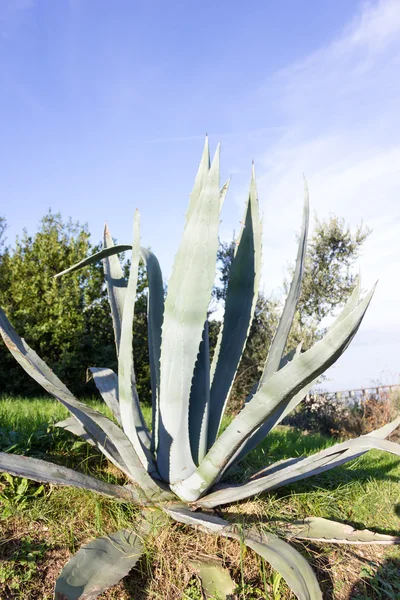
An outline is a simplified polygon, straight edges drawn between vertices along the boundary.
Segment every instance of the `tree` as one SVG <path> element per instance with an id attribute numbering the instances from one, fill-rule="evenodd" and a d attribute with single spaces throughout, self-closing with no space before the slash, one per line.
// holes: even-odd
<path id="1" fill-rule="evenodd" d="M 318 339 L 322 336 L 324 329 L 321 325 L 325 318 L 333 316 L 339 307 L 343 306 L 354 286 L 355 276 L 352 270 L 364 243 L 372 231 L 361 223 L 353 233 L 344 219 L 333 216 L 326 221 L 320 221 L 316 216 L 314 232 L 308 244 L 302 285 L 297 314 L 288 341 L 288 350 L 296 347 L 299 342 L 303 340 L 303 348 L 308 349 Z M 290 282 L 286 279 L 284 284 L 285 293 L 289 288 Z M 290 275 L 294 271 L 290 268 Z"/>
<path id="2" fill-rule="evenodd" d="M 5 233 L 7 225 L 4 217 L 0 217 L 0 294 L 4 286 L 4 282 L 5 278 L 4 269 L 5 255 L 7 254 L 7 250 L 5 247 Z"/>
<path id="3" fill-rule="evenodd" d="M 83 270 L 55 279 L 54 275 L 98 250 L 100 246 L 92 247 L 87 227 L 71 221 L 64 222 L 60 214 L 54 214 L 50 211 L 40 222 L 39 231 L 32 237 L 25 230 L 22 237 L 17 239 L 15 248 L 3 254 L 1 271 L 0 304 L 17 330 L 67 385 L 78 395 L 91 395 L 95 393 L 95 385 L 86 381 L 86 369 L 91 366 L 105 366 L 116 369 L 116 352 L 109 306 L 104 287 L 104 277 L 101 263 L 89 266 Z M 145 272 L 141 268 L 135 323 L 135 353 L 138 388 L 145 400 L 150 398 L 150 377 L 148 371 L 147 343 L 146 288 L 147 283 Z M 9 355 L 1 346 L 0 353 L 0 385 L 3 393 L 13 393 L 36 394 L 41 389 L 9 360 Z"/>
<path id="4" fill-rule="evenodd" d="M 102 309 L 103 300 L 93 301 L 102 294 L 97 267 L 57 280 L 53 276 L 68 266 L 86 257 L 91 247 L 87 227 L 71 221 L 64 223 L 60 214 L 54 214 L 50 211 L 41 221 L 38 233 L 32 237 L 25 230 L 13 249 L 9 250 L 3 261 L 3 288 L 1 294 L 1 305 L 17 330 L 21 333 L 37 352 L 75 392 L 81 392 L 85 385 L 85 367 L 90 366 L 83 357 L 90 359 L 93 355 L 93 345 L 89 335 L 88 326 L 95 320 L 97 326 L 104 321 L 98 316 Z M 16 380 L 22 379 L 22 372 L 9 365 L 13 373 L 7 373 L 2 368 L 1 381 L 3 392 L 12 392 L 16 387 Z M 39 388 L 24 378 L 23 385 L 18 381 L 18 389 L 26 394 L 35 393 Z M 107 324 L 95 331 L 96 337 L 107 338 Z M 2 365 L 8 359 L 2 353 Z"/>
<path id="5" fill-rule="evenodd" d="M 320 326 L 323 319 L 333 315 L 336 309 L 345 303 L 354 285 L 353 265 L 359 255 L 362 246 L 371 231 L 361 224 L 353 234 L 345 221 L 334 216 L 326 221 L 321 221 L 316 218 L 314 231 L 308 245 L 298 311 L 288 338 L 287 352 L 296 347 L 299 342 L 303 342 L 303 349 L 308 349 L 322 336 L 324 329 Z M 233 411 L 241 407 L 243 401 L 259 378 L 278 322 L 282 306 L 274 297 L 266 297 L 260 293 L 257 301 L 254 318 L 231 395 L 230 404 Z M 229 243 L 220 243 L 218 254 L 219 272 L 219 284 L 215 289 L 213 295 L 214 301 L 224 301 L 229 280 L 229 273 L 234 253 L 235 243 L 234 239 Z M 283 286 L 287 294 L 291 281 L 285 278 Z M 214 331 L 218 329 L 218 324 L 213 324 Z M 289 275 L 293 273 L 293 268 L 289 268 Z"/>
<path id="6" fill-rule="evenodd" d="M 3 253 L 5 241 L 5 237 L 4 236 L 6 228 L 7 227 L 6 220 L 4 217 L 0 217 L 0 255 Z"/>

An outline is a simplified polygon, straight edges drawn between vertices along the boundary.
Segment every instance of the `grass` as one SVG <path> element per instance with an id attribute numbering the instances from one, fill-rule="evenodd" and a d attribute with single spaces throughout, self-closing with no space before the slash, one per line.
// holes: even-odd
<path id="1" fill-rule="evenodd" d="M 84 491 L 38 484 L 0 475 L 0 599 L 51 599 L 55 579 L 69 555 L 90 539 L 126 527 L 134 527 L 138 512 L 134 506 L 117 503 Z M 320 516 L 345 522 L 359 528 L 367 527 L 379 532 L 397 534 L 400 529 L 400 460 L 374 450 L 344 466 L 242 503 L 229 506 L 222 511 L 224 516 L 248 523 L 260 523 L 271 530 L 277 520 L 299 519 L 309 516 Z M 238 585 L 236 597 L 241 600 L 254 600 L 267 597 L 276 600 L 289 600 L 293 597 L 282 580 L 252 553 L 233 541 L 210 536 L 172 522 L 147 545 L 146 554 L 129 576 L 118 586 L 101 597 L 105 599 L 201 599 L 201 589 L 188 563 L 200 552 L 226 566 Z M 3 398 L 0 402 L 0 450 L 42 458 L 86 472 L 111 482 L 124 482 L 123 476 L 93 449 L 70 434 L 55 428 L 54 424 L 69 414 L 56 400 L 46 399 Z M 305 553 L 315 568 L 326 598 L 338 600 L 400 598 L 399 570 L 400 554 L 396 547 L 309 545 L 296 546 Z M 333 444 L 336 440 L 318 435 L 302 435 L 290 428 L 279 428 L 243 462 L 235 477 L 240 480 L 261 467 L 280 459 L 314 452 Z M 96 400 L 88 400 L 92 406 L 110 416 L 106 406 Z M 144 415 L 150 420 L 150 410 Z"/>

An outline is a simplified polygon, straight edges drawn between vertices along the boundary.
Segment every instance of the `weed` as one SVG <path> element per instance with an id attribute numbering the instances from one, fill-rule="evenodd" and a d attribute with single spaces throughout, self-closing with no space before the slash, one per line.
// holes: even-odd
<path id="1" fill-rule="evenodd" d="M 46 545 L 34 543 L 29 536 L 20 540 L 20 544 L 11 554 L 7 562 L 0 563 L 0 582 L 6 591 L 11 591 L 16 592 L 23 589 L 23 585 L 31 581 L 34 577 L 37 570 L 37 562 L 43 558 L 47 549 Z"/>
<path id="2" fill-rule="evenodd" d="M 1 516 L 4 518 L 11 516 L 17 512 L 22 512 L 26 507 L 28 500 L 40 496 L 44 491 L 44 485 L 37 487 L 25 478 L 13 477 L 7 473 L 2 473 L 1 476 L 7 483 L 0 492 L 0 502 Z"/>
<path id="3" fill-rule="evenodd" d="M 368 566 L 364 566 L 361 570 L 360 575 L 361 580 L 358 587 L 364 587 L 364 593 L 354 596 L 354 600 L 370 600 L 372 596 L 375 600 L 383 600 L 388 598 L 392 600 L 399 600 L 400 594 L 399 561 L 389 560 L 382 565 L 370 562 Z"/>

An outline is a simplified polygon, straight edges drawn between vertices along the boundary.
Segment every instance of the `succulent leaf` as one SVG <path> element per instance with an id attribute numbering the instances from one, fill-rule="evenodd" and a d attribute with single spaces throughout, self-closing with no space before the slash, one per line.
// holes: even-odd
<path id="1" fill-rule="evenodd" d="M 0 307 L 0 330 L 2 334 L 4 330 L 5 335 L 10 334 L 9 339 L 15 345 L 20 347 L 20 351 L 24 354 L 29 362 L 33 364 L 36 369 L 48 380 L 50 384 L 67 394 L 72 395 L 69 389 L 65 385 L 48 366 L 26 342 L 23 338 L 20 338 L 12 328 L 10 323 L 9 323 L 5 314 Z"/>
<path id="2" fill-rule="evenodd" d="M 385 425 L 365 435 L 377 438 L 384 439 L 386 438 L 393 433 L 396 429 L 396 428 L 400 426 L 400 416 L 399 416 L 392 421 Z"/>
<path id="3" fill-rule="evenodd" d="M 103 258 L 103 265 L 108 297 L 110 305 L 114 331 L 117 356 L 118 356 L 121 336 L 121 326 L 123 314 L 123 309 L 127 284 L 120 262 L 118 255 L 114 253 Z M 107 225 L 105 225 L 103 240 L 104 250 L 111 250 L 116 248 Z M 129 245 L 126 249 L 130 249 Z"/>
<path id="4" fill-rule="evenodd" d="M 139 488 L 130 488 L 110 484 L 95 478 L 68 468 L 37 459 L 18 455 L 0 452 L 0 471 L 9 473 L 15 476 L 27 478 L 39 482 L 44 482 L 64 486 L 68 486 L 85 489 L 113 498 L 141 503 L 145 498 Z"/>
<path id="5" fill-rule="evenodd" d="M 115 585 L 125 576 L 126 576 L 139 559 L 144 550 L 144 544 L 140 536 L 126 530 L 122 530 L 105 537 L 99 538 L 82 547 L 69 561 L 63 569 L 56 583 L 54 600 L 93 600 L 106 590 Z"/>
<path id="6" fill-rule="evenodd" d="M 231 267 L 225 303 L 225 311 L 223 324 L 220 331 L 218 345 L 214 354 L 212 366 L 212 382 L 210 400 L 210 420 L 208 432 L 208 448 L 210 448 L 217 436 L 221 420 L 233 383 L 247 339 L 253 317 L 258 294 L 261 266 L 261 226 L 258 209 L 258 200 L 254 169 L 253 166 L 249 195 L 242 226 Z"/>
<path id="7" fill-rule="evenodd" d="M 93 377 L 94 382 L 104 401 L 109 408 L 120 425 L 121 425 L 121 418 L 119 405 L 118 388 L 118 377 L 112 370 L 107 368 L 89 367 L 88 371 L 90 371 Z"/>
<path id="8" fill-rule="evenodd" d="M 161 270 L 157 258 L 148 248 L 140 247 L 140 256 L 146 266 L 149 286 L 148 309 L 148 326 L 150 367 L 152 383 L 152 396 L 155 409 L 153 413 L 153 437 L 157 435 L 159 384 L 159 369 L 161 338 L 161 327 L 163 318 L 164 300 L 164 291 Z M 57 277 L 82 268 L 98 261 L 103 257 L 103 263 L 109 301 L 111 309 L 117 354 L 118 356 L 121 334 L 121 328 L 127 283 L 117 254 L 123 251 L 132 249 L 132 245 L 115 246 L 109 230 L 106 224 L 104 232 L 104 249 L 81 262 L 58 274 Z M 145 422 L 141 420 L 139 431 L 144 446 L 150 446 L 149 435 Z M 120 424 L 120 413 L 112 409 Z M 156 444 L 153 439 L 152 446 L 153 452 Z"/>
<path id="9" fill-rule="evenodd" d="M 196 466 L 203 459 L 207 451 L 207 438 L 209 418 L 210 388 L 210 369 L 209 346 L 209 335 L 208 320 L 206 320 L 204 328 L 198 356 L 196 363 L 191 387 L 189 405 L 189 433 L 192 456 Z"/>
<path id="10" fill-rule="evenodd" d="M 186 227 L 195 211 L 199 201 L 202 192 L 207 180 L 210 167 L 210 153 L 208 136 L 206 136 L 201 159 L 195 179 L 192 191 L 189 197 L 189 204 L 185 220 L 185 227 Z"/>
<path id="11" fill-rule="evenodd" d="M 190 501 L 195 501 L 211 486 L 236 452 L 251 434 L 258 429 L 274 410 L 290 401 L 299 391 L 303 389 L 337 360 L 356 333 L 372 297 L 374 289 L 371 291 L 345 319 L 339 323 L 309 350 L 290 362 L 282 369 L 272 375 L 247 404 L 217 440 L 193 475 L 184 482 L 173 488 L 180 498 Z"/>
<path id="12" fill-rule="evenodd" d="M 213 598 L 217 597 L 220 600 L 225 600 L 232 597 L 231 595 L 235 589 L 236 585 L 230 576 L 229 571 L 214 561 L 197 558 L 194 560 L 190 561 L 190 566 L 198 575 L 201 580 L 202 587 L 205 594 L 206 598 Z"/>
<path id="13" fill-rule="evenodd" d="M 220 191 L 220 213 L 221 211 L 230 185 L 230 177 L 225 184 L 223 186 Z"/>
<path id="14" fill-rule="evenodd" d="M 303 520 L 291 523 L 285 523 L 282 527 L 285 536 L 291 539 L 299 539 L 337 544 L 370 544 L 391 545 L 400 543 L 400 537 L 377 533 L 367 529 L 361 530 L 357 530 L 348 525 L 323 518 L 311 517 Z"/>
<path id="15" fill-rule="evenodd" d="M 133 330 L 134 310 L 136 295 L 140 254 L 140 218 L 139 213 L 136 209 L 134 220 L 134 234 L 131 264 L 128 286 L 126 290 L 121 328 L 121 336 L 118 366 L 118 380 L 119 404 L 122 426 L 134 449 L 146 470 L 150 473 L 156 474 L 156 468 L 151 454 L 149 450 L 151 440 L 142 412 L 137 391 L 133 355 Z"/>
<path id="16" fill-rule="evenodd" d="M 161 491 L 159 486 L 145 470 L 129 440 L 121 429 L 105 416 L 75 399 L 71 393 L 58 388 L 44 373 L 42 366 L 43 362 L 36 354 L 17 334 L 9 322 L 4 312 L 0 308 L 0 332 L 6 345 L 14 357 L 29 375 L 47 391 L 62 403 L 78 420 L 91 437 L 95 439 L 104 455 L 128 476 L 132 480 L 153 496 Z"/>
<path id="17" fill-rule="evenodd" d="M 55 279 L 69 273 L 79 270 L 82 268 L 91 264 L 94 264 L 106 258 L 126 251 L 131 249 L 133 247 L 130 245 L 118 245 L 114 245 L 111 247 L 104 248 L 100 251 L 88 257 L 55 275 Z"/>
<path id="18" fill-rule="evenodd" d="M 329 330 L 332 330 L 338 324 L 342 321 L 355 309 L 358 304 L 360 300 L 361 290 L 361 276 L 359 275 L 356 280 L 356 282 L 351 294 L 348 299 L 344 307 L 331 325 L 330 324 Z"/>
<path id="19" fill-rule="evenodd" d="M 140 251 L 141 257 L 145 264 L 147 272 L 148 284 L 149 289 L 147 303 L 148 331 L 149 359 L 150 367 L 152 398 L 152 451 L 154 452 L 158 444 L 159 414 L 160 382 L 161 335 L 164 311 L 164 289 L 161 269 L 157 258 L 150 250 L 142 247 Z"/>
<path id="20" fill-rule="evenodd" d="M 219 210 L 219 147 L 212 164 L 205 178 L 197 201 L 191 198 L 183 236 L 174 263 L 166 297 L 162 333 L 161 364 L 159 450 L 157 454 L 157 465 L 163 479 L 176 482 L 193 472 L 195 465 L 191 455 L 189 435 L 189 400 L 191 384 L 200 344 L 215 275 L 215 268 L 218 245 Z"/>
<path id="21" fill-rule="evenodd" d="M 304 263 L 306 255 L 307 239 L 309 220 L 309 203 L 308 186 L 304 179 L 304 199 L 303 220 L 302 229 L 300 235 L 298 253 L 294 272 L 290 288 L 280 320 L 273 340 L 269 351 L 259 385 L 259 389 L 263 386 L 271 375 L 278 370 L 279 366 L 293 321 L 301 290 L 301 284 L 304 268 Z"/>
<path id="22" fill-rule="evenodd" d="M 98 446 L 94 439 L 89 435 L 79 421 L 74 417 L 72 416 L 68 418 L 55 424 L 55 427 L 57 427 L 74 434 L 75 435 L 82 438 L 85 441 L 91 445 L 96 447 Z"/>
<path id="23" fill-rule="evenodd" d="M 303 343 L 304 342 L 300 342 L 298 345 L 281 358 L 278 370 L 282 369 L 285 366 L 300 354 Z"/>
<path id="24" fill-rule="evenodd" d="M 264 422 L 248 439 L 231 459 L 221 476 L 230 468 L 238 463 L 262 441 L 272 429 L 278 425 L 304 398 L 317 382 L 319 377 L 317 377 L 309 383 L 290 399 L 286 402 L 279 405 L 269 416 Z M 329 328 L 328 332 L 334 329 L 334 327 L 340 323 L 356 308 L 360 298 L 361 285 L 361 281 L 359 277 L 351 295 L 347 301 L 345 306 Z M 296 349 L 288 353 L 280 362 L 279 370 L 301 353 L 301 342 Z"/>
<path id="25" fill-rule="evenodd" d="M 198 505 L 205 508 L 210 508 L 220 505 L 241 500 L 259 493 L 272 490 L 323 472 L 346 463 L 372 449 L 379 449 L 400 456 L 400 445 L 383 439 L 379 435 L 379 430 L 375 430 L 375 436 L 367 435 L 340 443 L 307 457 L 299 457 L 283 461 L 278 465 L 272 465 L 254 475 L 247 484 L 230 486 L 226 485 L 200 499 Z"/>

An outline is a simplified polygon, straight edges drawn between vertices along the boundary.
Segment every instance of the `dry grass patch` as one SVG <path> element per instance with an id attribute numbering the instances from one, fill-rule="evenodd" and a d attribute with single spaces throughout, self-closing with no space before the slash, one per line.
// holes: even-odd
<path id="1" fill-rule="evenodd" d="M 168 521 L 162 528 L 155 531 L 148 540 L 145 554 L 130 575 L 117 586 L 100 597 L 104 600 L 160 600 L 201 599 L 199 582 L 190 565 L 190 561 L 199 556 L 215 561 L 228 569 L 238 587 L 234 596 L 234 600 L 260 600 L 268 597 L 275 600 L 294 600 L 294 596 L 282 581 L 278 581 L 275 573 L 253 552 L 235 541 L 203 533 L 190 527 Z M 73 536 L 68 538 L 66 527 L 31 520 L 22 514 L 0 521 L 0 600 L 52 600 L 55 581 L 64 564 L 75 550 L 98 534 L 95 517 L 89 506 L 87 511 L 82 512 L 70 523 Z M 295 545 L 305 554 L 315 569 L 326 600 L 335 600 L 400 598 L 400 590 L 398 595 L 390 596 L 391 591 L 396 595 L 395 569 L 400 570 L 400 553 L 398 549 L 379 546 L 341 546 L 313 544 Z M 251 515 L 259 519 L 256 501 L 239 507 L 246 510 L 247 518 L 239 509 L 223 516 L 230 518 L 235 514 L 237 520 L 251 521 Z M 111 525 L 114 519 L 105 504 L 102 508 L 105 519 L 104 524 Z M 381 580 L 388 574 L 386 592 Z M 372 575 L 360 580 L 360 575 L 367 571 Z"/>

